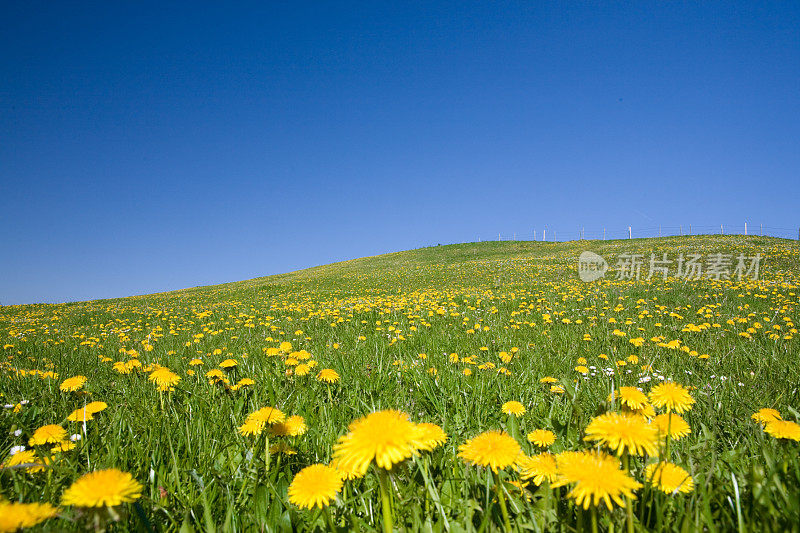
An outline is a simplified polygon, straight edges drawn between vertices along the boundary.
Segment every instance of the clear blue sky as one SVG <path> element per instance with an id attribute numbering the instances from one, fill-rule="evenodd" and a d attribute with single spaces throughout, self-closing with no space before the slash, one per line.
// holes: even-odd
<path id="1" fill-rule="evenodd" d="M 426 3 L 262 3 L 236 8 L 218 3 L 4 2 L 0 14 L 0 297 L 2 304 L 63 301 L 132 295 L 250 278 L 346 259 L 427 245 L 522 235 L 545 225 L 572 238 L 582 225 L 590 233 L 657 226 L 743 224 L 796 229 L 800 223 L 800 2 L 711 2 L 551 3 L 538 2 Z"/>

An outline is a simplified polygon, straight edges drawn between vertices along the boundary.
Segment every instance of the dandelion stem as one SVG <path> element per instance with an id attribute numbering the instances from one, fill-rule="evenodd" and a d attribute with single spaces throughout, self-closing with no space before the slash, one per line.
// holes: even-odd
<path id="1" fill-rule="evenodd" d="M 267 473 L 269 472 L 270 462 L 270 447 L 269 436 L 267 435 L 265 441 L 266 439 L 265 446 L 265 472 Z"/>
<path id="2" fill-rule="evenodd" d="M 511 531 L 511 527 L 507 508 L 500 479 L 497 472 L 493 472 L 496 492 L 502 515 L 506 531 Z"/>
<path id="3" fill-rule="evenodd" d="M 338 529 L 335 525 L 330 514 L 329 510 L 327 506 L 326 505 L 323 509 L 324 515 L 326 519 L 327 524 L 331 531 L 335 532 L 339 530 Z"/>
<path id="4" fill-rule="evenodd" d="M 515 415 L 508 415 L 508 422 L 509 432 L 514 439 L 519 441 L 520 440 L 518 421 Z"/>
<path id="5" fill-rule="evenodd" d="M 380 489 L 382 506 L 383 529 L 384 533 L 392 533 L 393 529 L 393 520 L 390 497 L 389 496 L 389 487 L 388 472 L 382 468 L 378 468 Z"/>
<path id="6" fill-rule="evenodd" d="M 634 533 L 633 518 L 633 506 L 631 497 L 626 497 L 625 500 L 626 515 L 627 533 Z M 626 451 L 623 455 L 623 467 L 626 473 L 630 475 L 629 460 L 629 455 Z M 593 514 L 594 512 L 594 506 L 593 508 Z"/>
<path id="7" fill-rule="evenodd" d="M 545 513 L 544 514 L 544 521 L 543 523 L 546 529 L 549 522 L 549 515 L 551 508 L 552 502 L 558 500 L 553 498 L 553 493 L 554 489 L 550 486 L 550 481 L 545 479 L 543 486 L 544 492 L 543 496 Z M 555 510 L 555 514 L 556 522 L 558 519 L 558 511 L 557 504 L 556 502 Z"/>
<path id="8" fill-rule="evenodd" d="M 665 450 L 665 455 L 664 460 L 665 462 L 669 461 L 670 450 L 670 446 L 671 420 L 671 412 L 667 414 L 668 421 L 667 426 Z"/>
<path id="9" fill-rule="evenodd" d="M 597 513 L 597 509 L 595 505 L 592 505 L 591 510 L 591 523 L 592 533 L 598 533 Z"/>

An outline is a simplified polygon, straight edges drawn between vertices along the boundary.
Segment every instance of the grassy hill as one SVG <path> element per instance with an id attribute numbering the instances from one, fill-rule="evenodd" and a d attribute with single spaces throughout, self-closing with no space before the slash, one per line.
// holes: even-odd
<path id="1" fill-rule="evenodd" d="M 59 505 L 68 486 L 92 470 L 114 468 L 130 473 L 142 489 L 136 504 L 116 505 L 114 513 L 86 510 L 69 498 L 40 529 L 78 529 L 119 519 L 117 529 L 230 530 L 327 528 L 378 529 L 392 521 L 395 527 L 426 531 L 497 529 L 574 530 L 596 518 L 599 529 L 697 530 L 790 529 L 800 522 L 800 463 L 794 429 L 800 407 L 797 322 L 800 246 L 794 241 L 762 237 L 698 236 L 607 241 L 539 242 L 488 242 L 440 246 L 357 259 L 251 280 L 113 300 L 0 308 L 0 401 L 11 406 L 0 413 L 0 493 L 8 500 Z M 368 440 L 392 437 L 394 444 L 417 450 L 413 456 L 402 453 L 389 473 L 374 465 L 362 476 L 346 467 L 351 457 L 335 444 L 356 429 L 348 424 L 373 412 L 398 409 L 410 416 L 370 432 Z M 326 499 L 325 513 L 306 510 L 289 488 L 303 468 L 336 458 L 349 480 Z M 646 453 L 616 453 L 618 446 L 608 439 L 590 440 L 605 412 L 633 418 Z M 487 453 L 474 455 L 478 434 L 501 429 L 518 451 L 509 465 L 499 453 L 497 475 L 482 465 Z M 585 283 L 578 277 L 578 256 L 586 249 L 604 257 L 611 268 L 600 281 Z M 676 383 L 691 400 L 679 421 L 660 400 L 660 383 Z M 426 446 L 405 442 L 421 422 L 433 423 L 447 434 L 447 440 Z M 639 279 L 620 279 L 617 264 L 627 254 L 638 254 L 642 262 Z M 697 255 L 704 275 L 695 280 L 677 276 L 678 258 Z M 266 406 L 276 408 L 296 425 L 271 427 L 255 420 Z M 576 506 L 578 488 L 591 486 L 590 495 L 609 496 L 610 505 Z M 662 461 L 683 472 L 672 486 L 652 471 Z M 651 254 L 669 261 L 669 277 L 649 276 Z M 759 275 L 735 275 L 740 254 L 748 267 L 759 256 Z M 556 441 L 541 447 L 527 437 L 536 429 L 551 432 Z M 707 276 L 717 254 L 724 254 L 728 276 Z M 567 460 L 601 461 L 592 467 L 570 470 Z M 624 401 L 638 389 L 645 403 L 634 409 Z M 764 408 L 774 409 L 787 423 L 768 423 Z M 82 408 L 94 401 L 107 406 L 87 417 Z M 609 475 L 589 480 L 569 477 L 600 470 Z M 58 434 L 53 443 L 42 440 L 43 426 Z M 626 482 L 637 500 L 622 496 Z M 381 515 L 385 495 L 392 515 Z M 556 471 L 542 473 L 551 460 Z"/>

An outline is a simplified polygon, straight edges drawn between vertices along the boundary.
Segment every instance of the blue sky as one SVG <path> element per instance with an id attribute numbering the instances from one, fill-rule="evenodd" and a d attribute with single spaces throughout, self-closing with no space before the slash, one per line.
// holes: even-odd
<path id="1" fill-rule="evenodd" d="M 800 5 L 796 2 L 647 2 L 617 3 L 469 2 L 255 3 L 236 7 L 220 4 L 5 2 L 0 25 L 0 301 L 4 304 L 68 301 L 131 295 L 246 279 L 335 261 L 434 244 L 530 235 L 545 226 L 570 239 L 584 226 L 588 235 L 658 227 L 764 224 L 796 237 L 800 191 Z"/>

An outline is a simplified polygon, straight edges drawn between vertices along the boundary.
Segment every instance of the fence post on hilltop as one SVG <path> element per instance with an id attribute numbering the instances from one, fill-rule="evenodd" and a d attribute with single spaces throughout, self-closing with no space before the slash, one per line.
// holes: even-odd
<path id="1" fill-rule="evenodd" d="M 536 238 L 536 231 L 534 228 L 533 233 L 533 239 L 535 242 Z"/>
<path id="2" fill-rule="evenodd" d="M 744 225 L 744 235 L 747 236 L 748 234 L 747 226 L 747 222 L 745 220 Z"/>
<path id="3" fill-rule="evenodd" d="M 632 229 L 630 225 L 628 228 L 629 236 L 629 240 L 632 239 Z"/>
<path id="4" fill-rule="evenodd" d="M 724 235 L 724 228 L 722 224 L 721 225 L 721 235 Z"/>
<path id="5" fill-rule="evenodd" d="M 691 237 L 692 233 L 692 226 L 690 223 L 689 228 L 689 234 Z"/>
<path id="6" fill-rule="evenodd" d="M 763 236 L 763 223 L 764 222 L 760 223 L 760 236 Z"/>
<path id="7" fill-rule="evenodd" d="M 502 234 L 498 233 L 498 242 L 501 241 L 501 235 Z"/>
<path id="8" fill-rule="evenodd" d="M 546 226 L 543 230 L 543 236 L 542 241 L 545 242 L 546 236 Z"/>
<path id="9" fill-rule="evenodd" d="M 606 240 L 606 229 L 604 226 L 603 231 L 603 240 Z"/>
<path id="10" fill-rule="evenodd" d="M 512 240 L 515 241 L 516 241 L 516 234 L 514 231 Z"/>
<path id="11" fill-rule="evenodd" d="M 683 236 L 682 229 L 682 223 L 679 227 L 680 236 Z"/>

